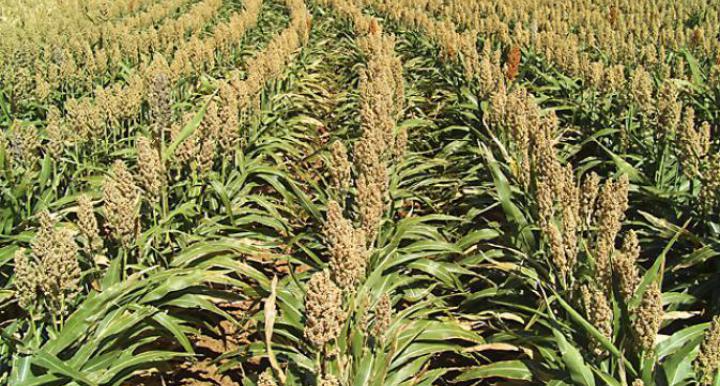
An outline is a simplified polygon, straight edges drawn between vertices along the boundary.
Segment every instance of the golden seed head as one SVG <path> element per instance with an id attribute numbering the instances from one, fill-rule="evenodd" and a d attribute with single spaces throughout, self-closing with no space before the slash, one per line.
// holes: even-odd
<path id="1" fill-rule="evenodd" d="M 589 73 L 588 78 L 590 86 L 597 90 L 598 90 L 602 87 L 602 83 L 605 76 L 605 71 L 604 64 L 598 61 L 590 64 Z"/>
<path id="2" fill-rule="evenodd" d="M 61 155 L 64 148 L 64 141 L 65 141 L 60 112 L 55 106 L 51 106 L 49 110 L 46 122 L 46 132 L 48 139 L 48 144 L 47 148 L 50 154 L 53 158 L 57 158 Z"/>
<path id="3" fill-rule="evenodd" d="M 383 339 L 392 321 L 393 314 L 392 303 L 388 294 L 383 294 L 378 301 L 375 307 L 374 313 L 375 315 L 375 320 L 372 331 L 374 337 L 379 341 Z"/>
<path id="4" fill-rule="evenodd" d="M 364 278 L 367 264 L 368 254 L 366 246 L 365 233 L 361 230 L 355 230 L 350 221 L 344 218 L 342 213 L 342 209 L 337 202 L 331 201 L 328 205 L 327 219 L 325 223 L 324 230 L 328 241 L 329 251 L 331 256 L 330 263 L 330 270 L 335 281 L 342 290 L 353 291 L 358 283 Z"/>
<path id="5" fill-rule="evenodd" d="M 16 291 L 16 295 L 20 307 L 27 312 L 31 312 L 39 306 L 39 292 L 42 282 L 41 271 L 37 263 L 28 255 L 24 249 L 20 249 L 15 252 L 14 259 L 14 277 L 13 281 Z"/>
<path id="6" fill-rule="evenodd" d="M 206 137 L 202 143 L 200 150 L 197 155 L 197 161 L 199 172 L 201 176 L 207 176 L 212 170 L 214 163 L 216 153 L 217 143 L 213 137 Z"/>
<path id="7" fill-rule="evenodd" d="M 630 300 L 635 292 L 640 281 L 640 278 L 637 266 L 637 262 L 640 252 L 639 242 L 635 231 L 630 230 L 626 236 L 621 249 L 619 253 L 614 257 L 613 268 L 618 281 L 619 291 L 627 303 Z"/>
<path id="8" fill-rule="evenodd" d="M 238 95 L 234 88 L 226 83 L 220 86 L 219 95 L 221 100 L 222 106 L 218 114 L 220 122 L 222 122 L 219 135 L 219 146 L 225 157 L 231 157 L 240 142 L 239 111 Z"/>
<path id="9" fill-rule="evenodd" d="M 104 210 L 108 226 L 113 231 L 115 238 L 125 244 L 127 244 L 134 239 L 139 229 L 139 213 L 140 196 L 138 188 L 134 183 L 134 178 L 123 161 L 117 160 L 113 165 L 111 175 L 106 177 L 103 186 L 103 190 Z"/>
<path id="10" fill-rule="evenodd" d="M 714 154 L 709 156 L 704 166 L 703 172 L 701 176 L 701 190 L 699 196 L 699 200 L 702 204 L 702 210 L 707 213 L 712 211 L 720 206 L 720 171 L 720 154 Z"/>
<path id="11" fill-rule="evenodd" d="M 77 213 L 78 221 L 77 225 L 83 235 L 87 238 L 89 245 L 93 248 L 98 247 L 102 242 L 99 233 L 97 221 L 93 209 L 93 205 L 89 197 L 89 196 L 83 194 L 78 199 L 78 206 Z"/>
<path id="12" fill-rule="evenodd" d="M 319 386 L 340 386 L 340 384 L 339 380 L 335 377 L 331 375 L 325 375 L 319 380 L 318 385 Z"/>
<path id="13" fill-rule="evenodd" d="M 653 92 L 653 85 L 651 76 L 642 66 L 638 66 L 633 72 L 631 79 L 630 91 L 634 102 L 641 113 L 647 118 L 651 117 L 654 105 Z"/>
<path id="14" fill-rule="evenodd" d="M 332 186 L 336 189 L 341 191 L 345 191 L 350 188 L 351 168 L 351 164 L 348 158 L 347 149 L 342 141 L 336 140 L 330 146 L 330 152 L 329 171 L 330 173 Z"/>
<path id="15" fill-rule="evenodd" d="M 590 323 L 597 328 L 604 337 L 610 339 L 613 331 L 612 327 L 613 323 L 613 312 L 607 296 L 603 290 L 585 285 L 581 288 L 581 292 L 586 315 Z M 597 341 L 593 341 L 593 351 L 595 355 L 599 357 L 605 355 L 605 350 Z"/>
<path id="16" fill-rule="evenodd" d="M 622 92 L 626 84 L 625 69 L 623 65 L 620 64 L 609 67 L 606 72 L 604 81 L 602 89 L 607 93 L 618 93 Z"/>
<path id="17" fill-rule="evenodd" d="M 714 382 L 720 367 L 720 316 L 715 316 L 713 319 L 709 328 L 705 333 L 703 341 L 700 346 L 700 350 L 698 355 L 693 364 L 696 374 L 701 385 L 710 385 Z"/>
<path id="18" fill-rule="evenodd" d="M 66 301 L 71 299 L 80 291 L 79 284 L 81 272 L 77 259 L 78 247 L 74 240 L 72 232 L 67 229 L 58 229 L 53 234 L 53 247 L 50 253 L 42 256 L 41 263 L 44 270 L 44 279 L 42 284 L 44 295 L 48 300 L 53 310 L 61 314 L 65 314 L 65 305 Z"/>
<path id="19" fill-rule="evenodd" d="M 611 282 L 611 257 L 614 251 L 615 241 L 616 237 L 622 226 L 622 222 L 625 217 L 625 212 L 628 207 L 628 196 L 629 182 L 627 175 L 623 175 L 618 182 L 607 180 L 601 189 L 598 197 L 597 222 L 598 229 L 595 254 L 596 274 L 600 283 L 606 288 L 610 288 Z"/>
<path id="20" fill-rule="evenodd" d="M 675 133 L 681 117 L 682 107 L 678 99 L 678 92 L 677 87 L 674 82 L 670 80 L 666 80 L 663 84 L 659 91 L 657 104 L 658 128 L 663 136 L 669 136 Z"/>
<path id="21" fill-rule="evenodd" d="M 41 278 L 39 285 L 48 310 L 58 315 L 64 314 L 66 310 L 66 302 L 74 297 L 80 291 L 79 284 L 81 272 L 77 259 L 78 247 L 70 230 L 66 229 L 55 229 L 55 222 L 47 212 L 41 212 L 38 218 L 40 226 L 31 245 L 32 254 L 37 264 Z"/>
<path id="22" fill-rule="evenodd" d="M 40 157 L 39 153 L 41 148 L 41 143 L 40 138 L 35 127 L 28 124 L 24 124 L 17 120 L 12 123 L 10 130 L 11 135 L 10 140 L 10 148 L 12 152 L 12 158 L 20 160 L 20 161 L 25 168 L 32 168 L 38 162 Z"/>
<path id="23" fill-rule="evenodd" d="M 711 141 L 710 134 L 711 133 L 709 124 L 705 121 L 699 128 L 695 129 L 695 113 L 692 107 L 687 107 L 684 112 L 679 128 L 678 137 L 677 136 L 680 160 L 683 167 L 683 171 L 687 177 L 692 179 L 700 175 L 702 164 L 709 150 Z"/>
<path id="24" fill-rule="evenodd" d="M 269 369 L 260 374 L 260 375 L 258 379 L 257 386 L 277 386 L 277 382 Z"/>
<path id="25" fill-rule="evenodd" d="M 631 386 L 644 386 L 644 382 L 640 379 L 635 379 L 637 380 L 634 380 Z"/>
<path id="26" fill-rule="evenodd" d="M 662 294 L 658 283 L 651 283 L 648 287 L 643 295 L 640 305 L 633 311 L 635 318 L 633 322 L 634 337 L 641 350 L 645 352 L 649 352 L 653 350 L 655 342 L 662 320 L 663 315 Z"/>
<path id="27" fill-rule="evenodd" d="M 328 272 L 324 271 L 313 274 L 307 284 L 305 300 L 305 327 L 304 332 L 305 336 L 316 348 L 321 349 L 328 343 L 336 339 L 338 336 L 345 320 L 345 315 L 343 309 L 342 290 L 333 283 Z"/>
<path id="28" fill-rule="evenodd" d="M 152 146 L 151 141 L 142 135 L 137 141 L 138 180 L 145 191 L 149 202 L 157 202 L 160 198 L 160 194 L 166 183 L 165 172 L 165 168 L 161 161 L 157 150 Z"/>
<path id="29" fill-rule="evenodd" d="M 199 152 L 198 135 L 194 134 L 182 141 L 175 151 L 174 159 L 177 161 L 176 166 L 180 168 L 184 166 L 189 166 L 191 162 L 195 159 L 196 155 Z M 173 123 L 170 129 L 170 136 L 172 141 L 176 141 L 178 138 L 182 129 L 182 122 L 187 122 L 193 119 L 193 115 L 188 112 L 181 122 L 177 122 Z"/>
<path id="30" fill-rule="evenodd" d="M 591 172 L 584 180 L 581 189 L 580 217 L 586 227 L 590 225 L 594 216 L 596 201 L 600 187 L 600 177 L 595 172 Z"/>
<path id="31" fill-rule="evenodd" d="M 559 229 L 554 223 L 550 223 L 545 230 L 549 243 L 551 255 L 551 259 L 554 265 L 559 272 L 563 281 L 565 279 L 572 268 L 568 263 L 562 235 Z"/>

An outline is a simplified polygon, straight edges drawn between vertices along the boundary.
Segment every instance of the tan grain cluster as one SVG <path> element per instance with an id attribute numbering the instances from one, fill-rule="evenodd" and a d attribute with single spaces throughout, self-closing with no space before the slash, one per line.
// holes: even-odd
<path id="1" fill-rule="evenodd" d="M 635 318 L 632 323 L 634 332 L 634 338 L 638 345 L 640 350 L 644 352 L 651 352 L 654 348 L 655 343 L 662 320 L 663 315 L 662 296 L 658 283 L 651 283 L 644 293 L 640 305 L 633 311 Z"/>
<path id="2" fill-rule="evenodd" d="M 693 363 L 695 371 L 698 376 L 701 385 L 712 385 L 720 367 L 720 317 L 717 316 L 712 319 L 709 329 L 705 333 L 704 338 L 700 346 L 700 350 L 697 357 Z"/>
<path id="3" fill-rule="evenodd" d="M 328 205 L 327 217 L 324 228 L 330 254 L 330 271 L 334 280 L 342 290 L 354 291 L 355 287 L 364 279 L 367 265 L 368 255 L 364 231 L 360 229 L 355 229 L 350 221 L 344 218 L 340 205 L 332 200 Z"/>
<path id="4" fill-rule="evenodd" d="M 145 191 L 145 197 L 151 204 L 159 201 L 162 191 L 166 184 L 166 174 L 164 165 L 161 160 L 157 149 L 152 145 L 151 140 L 146 137 L 140 136 L 137 141 L 138 178 L 140 185 Z"/>
<path id="5" fill-rule="evenodd" d="M 305 305 L 305 324 L 304 335 L 315 347 L 321 350 L 328 343 L 337 339 L 345 319 L 343 307 L 343 297 L 342 290 L 333 283 L 328 272 L 322 271 L 312 275 L 306 286 Z"/>
<path id="6" fill-rule="evenodd" d="M 16 270 L 15 283 L 20 306 L 29 312 L 39 311 L 43 310 L 57 316 L 63 316 L 67 311 L 68 303 L 80 292 L 80 280 L 81 270 L 77 259 L 78 247 L 70 230 L 56 227 L 56 223 L 47 212 L 41 212 L 39 216 L 40 226 L 31 244 L 30 256 L 22 249 L 17 251 L 15 257 Z"/>
<path id="7" fill-rule="evenodd" d="M 93 204 L 89 196 L 83 194 L 78 198 L 77 219 L 77 225 L 82 235 L 86 238 L 88 247 L 92 250 L 96 249 L 102 245 L 102 240 L 99 233 L 97 220 L 94 213 Z"/>
<path id="8" fill-rule="evenodd" d="M 104 211 L 107 224 L 114 235 L 115 239 L 126 245 L 133 241 L 139 231 L 139 212 L 140 196 L 139 189 L 134 183 L 134 178 L 123 161 L 118 160 L 113 164 L 111 174 L 106 177 L 103 186 L 103 193 Z"/>

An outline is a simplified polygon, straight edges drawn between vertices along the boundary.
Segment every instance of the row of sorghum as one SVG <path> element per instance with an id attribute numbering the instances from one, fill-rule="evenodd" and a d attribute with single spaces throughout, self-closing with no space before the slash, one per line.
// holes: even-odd
<path id="1" fill-rule="evenodd" d="M 176 78 L 193 69 L 179 64 L 179 61 L 214 60 L 215 48 L 202 58 L 191 58 L 183 54 L 185 45 L 181 45 L 170 65 L 161 55 L 156 55 L 150 64 L 140 64 L 140 69 L 128 79 L 128 84 L 114 83 L 104 88 L 99 86 L 95 91 L 95 96 L 68 100 L 65 105 L 65 116 L 60 118 L 57 109 L 51 108 L 47 120 L 48 124 L 46 129 L 50 143 L 49 150 L 56 154 L 67 144 L 78 141 L 86 141 L 103 135 L 107 126 L 136 118 L 141 112 L 143 103 L 147 102 L 150 108 L 150 117 L 157 134 L 153 141 L 159 141 L 161 137 L 159 133 L 171 125 L 172 112 L 171 90 Z M 216 33 L 203 40 L 207 47 L 229 47 L 228 41 L 238 41 L 245 31 L 256 23 L 260 7 L 260 0 L 247 1 L 245 12 L 233 14 L 228 21 L 220 26 L 216 26 Z M 226 121 L 230 125 L 234 115 L 228 113 Z M 224 100 L 229 101 L 236 98 L 226 95 Z M 173 67 L 182 69 L 180 73 L 173 71 Z M 168 42 L 170 46 L 175 46 L 175 42 Z M 233 107 L 231 102 L 227 108 Z"/>
<path id="2" fill-rule="evenodd" d="M 356 141 L 353 152 L 356 169 L 356 186 L 359 215 L 362 227 L 370 244 L 374 243 L 385 210 L 389 192 L 388 162 L 403 155 L 407 144 L 407 133 L 396 130 L 396 122 L 402 113 L 404 96 L 403 75 L 402 64 L 394 52 L 395 37 L 384 33 L 375 19 L 369 21 L 366 35 L 358 39 L 358 44 L 368 59 L 366 68 L 360 71 L 359 93 L 360 99 L 361 137 Z"/>
<path id="3" fill-rule="evenodd" d="M 218 0 L 206 0 L 192 6 L 187 13 L 176 19 L 170 18 L 156 29 L 153 25 L 146 29 L 132 30 L 134 22 L 127 25 L 109 26 L 103 29 L 98 39 L 103 41 L 95 51 L 90 37 L 84 39 L 75 34 L 66 47 L 57 47 L 46 57 L 36 62 L 34 82 L 34 93 L 38 99 L 45 100 L 51 91 L 66 87 L 88 91 L 92 86 L 92 80 L 108 71 L 126 64 L 128 60 L 133 64 L 141 65 L 144 56 L 152 52 L 160 52 L 170 56 L 178 42 L 184 41 L 186 33 L 196 33 L 218 12 L 222 2 Z M 176 0 L 174 4 L 164 4 L 164 9 L 169 12 L 182 5 L 183 0 Z"/>
<path id="4" fill-rule="evenodd" d="M 717 13 L 702 21 L 701 26 L 687 27 L 677 15 L 690 14 L 697 5 L 690 1 L 682 1 L 672 6 L 666 5 L 647 7 L 645 2 L 625 3 L 619 6 L 604 1 L 591 7 L 584 3 L 563 2 L 539 4 L 517 0 L 505 1 L 499 4 L 486 0 L 453 3 L 448 6 L 430 3 L 424 6 L 439 17 L 454 21 L 469 30 L 475 30 L 485 36 L 506 46 L 518 45 L 532 49 L 571 75 L 584 75 L 587 79 L 592 77 L 591 65 L 595 50 L 583 50 L 583 47 L 593 46 L 608 55 L 609 65 L 620 64 L 630 58 L 634 61 L 639 59 L 641 65 L 663 67 L 669 52 L 688 47 L 706 57 L 714 58 L 718 43 L 705 37 L 717 35 Z"/>
<path id="5" fill-rule="evenodd" d="M 0 77 L 7 82 L 13 79 L 24 84 L 22 95 L 30 95 L 34 90 L 42 88 L 42 85 L 32 86 L 33 78 L 32 74 L 41 74 L 40 70 L 44 64 L 52 58 L 57 57 L 56 52 L 63 52 L 67 55 L 79 56 L 86 55 L 92 45 L 98 43 L 104 31 L 110 24 L 107 20 L 131 14 L 139 9 L 141 3 L 136 0 L 121 0 L 113 2 L 102 0 L 92 0 L 87 2 L 69 1 L 44 3 L 40 6 L 30 6 L 25 2 L 21 2 L 22 6 L 15 9 L 7 3 L 3 8 L 3 15 L 6 21 L 13 19 L 22 20 L 22 22 L 5 22 L 0 27 L 0 59 L 2 63 Z M 78 67 L 72 60 L 73 68 L 69 68 L 66 64 L 56 60 L 57 66 L 76 71 Z M 89 17 L 77 17 L 80 13 Z M 13 71 L 18 68 L 22 70 L 18 72 Z M 12 16 L 15 10 L 17 14 Z"/>
<path id="6" fill-rule="evenodd" d="M 230 159 L 240 143 L 239 125 L 241 116 L 246 116 L 250 112 L 257 113 L 260 94 L 266 83 L 280 76 L 291 58 L 294 51 L 307 42 L 310 25 L 310 16 L 304 4 L 295 0 L 288 0 L 287 4 L 291 13 L 291 24 L 277 36 L 272 39 L 264 50 L 248 61 L 246 79 L 242 79 L 236 74 L 218 86 L 218 97 L 209 101 L 200 128 L 190 137 L 185 140 L 175 152 L 180 167 L 196 168 L 200 175 L 206 175 L 211 171 L 219 151 L 226 158 Z M 256 21 L 260 8 L 260 2 L 256 0 L 247 4 L 249 13 Z M 173 141 L 179 133 L 181 127 L 174 124 L 171 128 L 171 137 Z M 253 25 L 248 15 L 248 20 L 235 22 L 247 27 Z M 192 119 L 192 115 L 187 115 L 184 120 Z"/>
<path id="7" fill-rule="evenodd" d="M 461 33 L 457 32 L 456 26 L 451 20 L 437 21 L 427 12 L 427 7 L 423 3 L 410 0 L 391 1 L 383 0 L 373 0 L 367 2 L 383 13 L 404 24 L 421 30 L 434 40 L 440 48 L 440 55 L 443 60 L 459 63 L 463 68 L 468 79 L 479 74 L 480 70 L 480 56 L 476 48 L 478 30 L 470 28 Z"/>
<path id="8" fill-rule="evenodd" d="M 640 281 L 637 261 L 640 251 L 637 235 L 630 230 L 620 251 L 615 251 L 615 245 L 628 205 L 629 180 L 625 174 L 616 182 L 609 178 L 601 187 L 598 175 L 592 173 L 581 183 L 577 183 L 571 164 L 563 166 L 555 146 L 556 136 L 559 131 L 557 118 L 551 111 L 542 116 L 531 95 L 519 88 L 504 99 L 503 120 L 496 121 L 508 132 L 511 146 L 520 151 L 520 158 L 514 174 L 523 185 L 534 188 L 540 232 L 547 241 L 550 259 L 558 275 L 558 279 L 565 285 L 573 283 L 579 248 L 579 238 L 584 236 L 594 261 L 594 273 L 598 282 L 580 286 L 580 299 L 588 319 L 608 340 L 613 336 L 612 282 L 614 276 L 624 301 L 628 305 Z M 662 307 L 660 287 L 654 282 L 646 290 L 638 306 L 631 310 L 632 320 L 632 334 L 640 351 L 650 351 L 653 347 L 662 317 Z M 593 352 L 599 356 L 605 352 L 598 342 L 593 342 Z"/>
<path id="9" fill-rule="evenodd" d="M 368 69 L 361 73 L 360 92 L 360 113 L 363 132 L 354 149 L 358 209 L 362 226 L 356 229 L 350 220 L 344 217 L 342 205 L 335 201 L 329 201 L 324 231 L 330 256 L 329 271 L 316 272 L 308 283 L 305 301 L 306 311 L 305 336 L 315 348 L 325 353 L 326 344 L 336 341 L 348 317 L 344 302 L 345 296 L 354 296 L 356 287 L 365 279 L 369 255 L 368 244 L 372 245 L 372 241 L 366 241 L 368 230 L 374 235 L 378 228 L 368 222 L 370 214 L 369 206 L 379 207 L 379 213 L 373 213 L 374 221 L 379 222 L 384 210 L 387 187 L 387 163 L 392 156 L 395 138 L 395 122 L 403 107 L 392 99 L 397 96 L 402 97 L 402 72 L 397 72 L 399 63 L 394 56 L 394 40 L 384 39 L 377 21 L 364 15 L 353 2 L 342 0 L 328 0 L 323 3 L 332 6 L 342 15 L 351 19 L 359 36 L 358 43 L 368 57 Z M 348 160 L 347 147 L 338 139 L 330 145 L 330 162 L 329 169 L 332 187 L 343 197 L 351 185 L 352 166 Z M 392 305 L 387 295 L 382 295 L 377 301 L 373 311 L 375 321 L 371 333 L 379 343 L 392 321 Z M 339 380 L 318 368 L 318 384 L 328 386 L 340 385 Z M 362 331 L 368 331 L 367 319 L 359 321 Z M 371 189 L 375 189 L 379 195 L 375 196 L 376 202 L 369 197 Z M 379 81 L 385 82 L 385 88 L 380 88 Z"/>

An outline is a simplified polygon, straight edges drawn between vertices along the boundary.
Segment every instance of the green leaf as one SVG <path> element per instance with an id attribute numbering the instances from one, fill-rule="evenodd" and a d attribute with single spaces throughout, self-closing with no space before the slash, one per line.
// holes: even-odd
<path id="1" fill-rule="evenodd" d="M 532 373 L 525 363 L 519 360 L 510 360 L 508 361 L 500 361 L 489 364 L 476 367 L 465 370 L 454 380 L 459 382 L 489 378 L 501 378 L 515 380 L 521 380 L 528 381 L 532 380 Z"/>
<path id="2" fill-rule="evenodd" d="M 33 364 L 43 367 L 51 371 L 62 375 L 82 384 L 91 386 L 98 385 L 86 377 L 79 371 L 68 366 L 62 361 L 53 355 L 43 351 L 41 351 L 34 355 L 32 360 Z"/>
<path id="3" fill-rule="evenodd" d="M 209 97 L 205 102 L 201 108 L 194 116 L 184 127 L 180 132 L 176 139 L 167 147 L 163 153 L 162 157 L 163 163 L 175 155 L 175 151 L 180 144 L 194 133 L 201 123 L 207 108 L 211 100 Z"/>
<path id="4" fill-rule="evenodd" d="M 554 335 L 559 348 L 562 359 L 571 376 L 572 380 L 577 384 L 587 386 L 595 386 L 595 380 L 592 371 L 585 362 L 578 349 L 568 343 L 564 335 L 557 330 L 553 328 L 553 335 Z"/>

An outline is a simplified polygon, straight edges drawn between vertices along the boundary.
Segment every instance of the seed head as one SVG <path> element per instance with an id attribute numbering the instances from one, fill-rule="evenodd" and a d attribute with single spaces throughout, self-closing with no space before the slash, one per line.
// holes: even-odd
<path id="1" fill-rule="evenodd" d="M 374 337 L 379 341 L 383 339 L 392 321 L 393 313 L 392 305 L 389 297 L 387 294 L 383 294 L 376 305 L 374 310 L 375 320 L 372 332 Z"/>
<path id="2" fill-rule="evenodd" d="M 35 261 L 28 255 L 24 249 L 20 249 L 15 252 L 14 259 L 14 271 L 15 273 L 13 282 L 16 290 L 16 295 L 20 307 L 27 312 L 31 312 L 39 306 L 39 293 L 42 281 L 42 272 Z"/>
<path id="3" fill-rule="evenodd" d="M 77 225 L 81 232 L 87 239 L 90 247 L 94 249 L 98 247 L 102 244 L 102 240 L 99 235 L 98 225 L 93 210 L 93 205 L 88 195 L 81 195 L 78 199 L 78 208 L 77 213 L 78 221 Z"/>
<path id="4" fill-rule="evenodd" d="M 339 380 L 335 377 L 331 375 L 325 375 L 319 380 L 318 385 L 319 386 L 340 386 L 340 384 Z"/>
<path id="5" fill-rule="evenodd" d="M 322 349 L 326 343 L 330 342 L 336 339 L 345 320 L 342 301 L 342 291 L 332 281 L 328 272 L 324 271 L 313 274 L 307 284 L 305 300 L 305 316 L 306 320 L 304 333 L 306 338 L 317 348 Z"/>
<path id="6" fill-rule="evenodd" d="M 633 322 L 634 337 L 640 349 L 645 352 L 649 352 L 653 350 L 655 342 L 662 320 L 663 315 L 662 294 L 658 283 L 652 283 L 646 290 L 643 296 L 640 304 L 634 311 L 635 318 Z"/>
<path id="7" fill-rule="evenodd" d="M 41 146 L 40 138 L 35 127 L 27 124 L 23 124 L 19 121 L 15 120 L 12 124 L 10 129 L 11 135 L 11 144 L 12 158 L 19 160 L 25 168 L 32 168 L 39 161 L 39 153 Z"/>
<path id="8" fill-rule="evenodd" d="M 581 288 L 582 297 L 588 321 L 598 329 L 602 335 L 609 339 L 612 335 L 613 313 L 608 297 L 603 290 L 586 285 Z M 605 355 L 605 350 L 598 341 L 593 341 L 593 351 L 596 356 L 600 357 Z"/>
<path id="9" fill-rule="evenodd" d="M 54 221 L 47 212 L 40 212 L 39 219 L 40 226 L 31 245 L 32 254 L 38 265 L 38 274 L 41 279 L 38 285 L 48 310 L 58 315 L 64 314 L 66 310 L 66 302 L 74 297 L 79 291 L 79 281 L 81 272 L 77 259 L 78 248 L 71 231 L 67 229 L 56 229 Z"/>
<path id="10" fill-rule="evenodd" d="M 176 167 L 181 168 L 185 166 L 189 166 L 191 162 L 195 159 L 196 155 L 199 151 L 198 140 L 198 134 L 194 134 L 182 141 L 175 151 L 175 158 L 177 161 Z M 176 141 L 180 134 L 182 127 L 180 122 L 176 122 L 171 127 L 170 132 L 172 141 Z M 183 119 L 183 122 L 189 122 L 192 118 L 192 114 L 188 113 Z"/>
<path id="11" fill-rule="evenodd" d="M 329 170 L 331 178 L 331 182 L 333 187 L 341 191 L 345 191 L 350 187 L 351 169 L 351 165 L 348 159 L 347 149 L 341 140 L 336 140 L 330 146 L 330 155 Z"/>
<path id="12" fill-rule="evenodd" d="M 705 122 L 700 128 L 696 129 L 694 121 L 695 119 L 695 113 L 692 107 L 687 107 L 684 112 L 681 124 L 679 126 L 678 141 L 679 155 L 684 172 L 688 178 L 694 178 L 700 174 L 701 165 L 705 157 L 709 150 L 710 138 L 710 128 L 709 124 Z"/>
<path id="13" fill-rule="evenodd" d="M 257 386 L 277 386 L 277 384 L 271 371 L 269 369 L 260 374 L 260 375 L 258 379 Z"/>
<path id="14" fill-rule="evenodd" d="M 139 215 L 138 211 L 140 200 L 140 195 L 137 187 L 134 183 L 134 178 L 123 161 L 117 160 L 113 165 L 111 175 L 106 177 L 103 186 L 103 190 L 104 210 L 108 226 L 113 231 L 115 238 L 125 245 L 129 244 L 134 238 L 139 230 Z"/>
<path id="15" fill-rule="evenodd" d="M 649 73 L 641 66 L 640 66 L 635 69 L 632 75 L 630 89 L 633 100 L 638 109 L 645 118 L 651 118 L 654 105 L 653 92 L 653 84 Z"/>
<path id="16" fill-rule="evenodd" d="M 51 106 L 48 113 L 47 119 L 46 132 L 49 140 L 47 148 L 51 156 L 56 159 L 61 155 L 64 148 L 64 133 L 61 120 L 60 112 L 55 106 Z"/>
<path id="17" fill-rule="evenodd" d="M 580 217 L 583 223 L 587 228 L 591 223 L 594 216 L 596 201 L 600 186 L 600 177 L 595 172 L 591 172 L 588 177 L 586 177 L 582 185 L 581 190 Z"/>
<path id="18" fill-rule="evenodd" d="M 146 193 L 148 201 L 152 203 L 157 202 L 160 198 L 160 194 L 166 183 L 164 166 L 161 161 L 157 150 L 152 146 L 151 141 L 142 135 L 137 141 L 138 169 L 139 173 L 138 178 L 140 184 L 144 189 Z"/>
<path id="19" fill-rule="evenodd" d="M 553 264 L 560 273 L 562 280 L 566 278 L 571 269 L 567 259 L 566 252 L 564 246 L 562 234 L 558 228 L 554 223 L 549 223 L 546 229 Z"/>
<path id="20" fill-rule="evenodd" d="M 234 88 L 227 84 L 223 84 L 219 89 L 219 93 L 222 104 L 222 107 L 218 113 L 221 124 L 219 136 L 219 143 L 220 149 L 226 158 L 231 158 L 240 142 L 239 111 L 238 95 Z"/>
<path id="21" fill-rule="evenodd" d="M 607 180 L 600 191 L 598 202 L 597 222 L 598 226 L 595 255 L 596 273 L 598 280 L 604 288 L 609 289 L 611 284 L 611 266 L 610 262 L 614 249 L 616 237 L 622 226 L 622 221 L 625 217 L 625 212 L 628 207 L 628 194 L 629 182 L 627 175 L 623 175 L 617 183 L 611 180 Z"/>
<path id="22" fill-rule="evenodd" d="M 518 75 L 521 58 L 521 51 L 519 46 L 515 45 L 509 51 L 506 63 L 505 74 L 506 78 L 510 81 L 514 80 L 517 75 Z"/>
<path id="23" fill-rule="evenodd" d="M 343 217 L 341 208 L 337 202 L 331 201 L 328 205 L 328 212 L 324 232 L 327 236 L 331 258 L 330 261 L 330 270 L 335 281 L 342 290 L 353 291 L 358 283 L 364 278 L 367 264 L 368 254 L 366 244 L 365 233 L 361 230 L 355 230 L 350 221 Z"/>
<path id="24" fill-rule="evenodd" d="M 640 252 L 639 242 L 636 233 L 632 230 L 630 230 L 624 240 L 621 251 L 615 257 L 613 266 L 618 282 L 620 292 L 627 303 L 630 300 L 635 292 L 639 283 L 640 279 L 637 266 L 637 262 Z"/>
<path id="25" fill-rule="evenodd" d="M 702 210 L 706 213 L 712 213 L 720 204 L 720 154 L 714 154 L 709 157 L 705 165 L 701 178 L 701 190 L 699 196 Z"/>
<path id="26" fill-rule="evenodd" d="M 698 379 L 701 385 L 712 385 L 718 373 L 720 366 L 720 316 L 715 316 L 712 321 L 710 327 L 706 332 L 703 341 L 700 346 L 700 351 L 696 359 L 693 364 Z"/>
<path id="27" fill-rule="evenodd" d="M 677 87 L 674 82 L 666 79 L 659 91 L 657 104 L 658 128 L 663 137 L 670 136 L 675 133 L 679 123 L 681 115 L 682 107 L 678 99 L 678 92 Z"/>
<path id="28" fill-rule="evenodd" d="M 359 175 L 356 182 L 357 194 L 361 223 L 370 244 L 375 240 L 386 205 L 386 200 L 389 184 L 387 167 L 385 163 L 381 161 L 379 149 L 373 146 L 373 142 L 369 141 L 364 141 L 362 137 L 355 145 L 355 157 L 358 165 Z"/>

